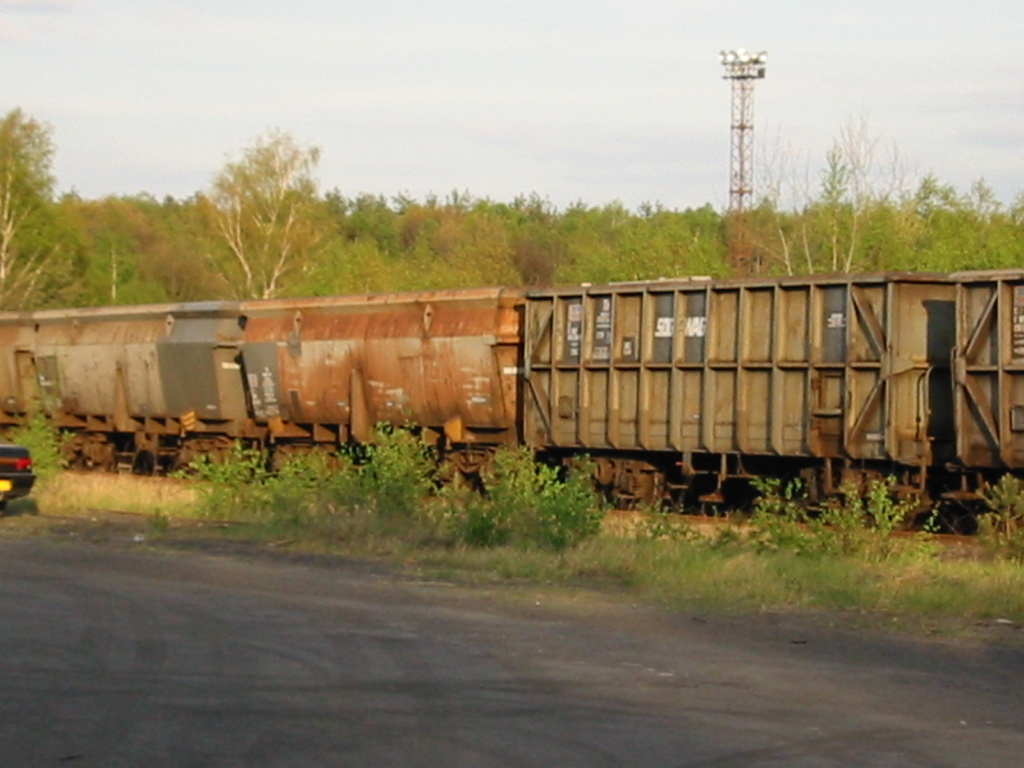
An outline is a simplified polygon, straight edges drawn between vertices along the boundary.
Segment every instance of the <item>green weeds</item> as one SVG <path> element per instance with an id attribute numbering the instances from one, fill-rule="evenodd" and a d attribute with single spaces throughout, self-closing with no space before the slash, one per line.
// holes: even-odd
<path id="1" fill-rule="evenodd" d="M 267 453 L 236 444 L 224 461 L 214 461 L 204 455 L 185 470 L 199 479 L 198 512 L 204 518 L 250 524 L 269 537 L 303 537 L 333 541 L 401 534 L 407 537 L 421 532 L 426 499 L 434 484 L 434 463 L 427 455 L 424 444 L 408 431 L 380 429 L 375 444 L 358 451 L 344 451 L 334 455 L 317 452 L 300 453 L 283 462 L 275 473 L 270 471 Z"/>
<path id="2" fill-rule="evenodd" d="M 46 416 L 41 409 L 34 409 L 27 416 L 24 424 L 10 431 L 4 438 L 10 442 L 24 446 L 30 450 L 33 461 L 33 470 L 39 480 L 44 481 L 58 474 L 66 466 L 62 454 L 62 441 L 57 431 L 50 426 Z"/>
<path id="3" fill-rule="evenodd" d="M 884 561 L 899 553 L 927 549 L 932 542 L 927 532 L 904 540 L 894 536 L 914 515 L 917 505 L 912 501 L 895 499 L 892 490 L 895 480 L 891 478 L 886 481 L 871 481 L 864 497 L 852 486 L 845 487 L 840 498 L 831 500 L 816 510 L 808 504 L 798 481 L 782 484 L 778 480 L 766 479 L 754 481 L 759 494 L 750 523 L 753 528 L 751 539 L 760 550 L 789 552 L 806 555 L 826 555 L 858 558 L 867 561 Z"/>
<path id="4" fill-rule="evenodd" d="M 484 494 L 450 485 L 438 492 L 436 461 L 412 431 L 380 428 L 374 443 L 355 452 L 328 457 L 315 452 L 295 457 L 271 474 L 265 453 L 236 446 L 226 460 L 219 463 L 203 457 L 189 468 L 201 480 L 200 511 L 204 517 L 256 523 L 280 533 L 320 535 L 337 539 L 394 536 L 406 539 L 485 547 L 508 545 L 563 551 L 598 533 L 603 513 L 590 485 L 586 468 L 566 472 L 534 461 L 528 449 L 498 450 L 492 465 L 483 472 Z"/>
<path id="5" fill-rule="evenodd" d="M 536 462 L 528 448 L 499 450 L 491 464 L 481 473 L 486 493 L 478 494 L 462 490 L 446 493 L 441 497 L 448 529 L 457 541 L 470 545 L 489 547 L 512 544 L 561 552 L 593 536 L 599 531 L 604 513 L 592 487 L 587 466 L 572 467 L 562 477 L 559 468 Z"/>
<path id="6" fill-rule="evenodd" d="M 983 500 L 989 511 L 979 516 L 979 538 L 988 550 L 994 554 L 1019 562 L 1024 562 L 1024 487 L 1018 478 L 1005 474 L 996 484 L 988 486 L 983 493 Z"/>

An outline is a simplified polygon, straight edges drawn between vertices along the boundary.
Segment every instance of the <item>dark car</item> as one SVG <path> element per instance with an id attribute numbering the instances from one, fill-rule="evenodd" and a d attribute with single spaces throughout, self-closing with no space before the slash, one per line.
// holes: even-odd
<path id="1" fill-rule="evenodd" d="M 7 502 L 13 499 L 25 496 L 30 492 L 35 481 L 35 476 L 30 451 L 22 446 L 6 444 L 0 444 L 0 512 L 5 508 Z"/>

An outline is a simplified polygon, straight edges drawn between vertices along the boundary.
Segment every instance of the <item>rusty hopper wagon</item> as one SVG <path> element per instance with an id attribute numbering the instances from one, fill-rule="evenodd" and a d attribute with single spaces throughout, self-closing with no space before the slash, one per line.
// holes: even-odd
<path id="1" fill-rule="evenodd" d="M 240 334 L 235 303 L 211 302 L 35 312 L 32 351 L 40 404 L 47 414 L 70 438 L 64 447 L 73 465 L 132 469 L 138 473 L 170 468 L 201 453 L 212 451 L 229 440 L 249 436 L 245 399 L 235 362 Z"/>
<path id="2" fill-rule="evenodd" d="M 524 430 L 526 439 L 539 449 L 564 457 L 585 453 L 597 462 L 600 482 L 626 498 L 649 500 L 671 496 L 721 501 L 731 485 L 748 488 L 751 477 L 802 475 L 811 489 L 824 494 L 837 493 L 841 485 L 894 475 L 907 494 L 928 494 L 932 468 L 953 459 L 954 439 L 951 411 L 950 353 L 954 336 L 954 285 L 944 276 L 918 273 L 793 278 L 665 281 L 531 291 L 526 307 Z"/>
<path id="3" fill-rule="evenodd" d="M 506 289 L 469 290 L 245 302 L 241 307 L 244 323 L 241 353 L 255 423 L 266 430 L 280 456 L 315 445 L 370 441 L 376 424 L 417 425 L 442 454 L 469 473 L 498 446 L 517 442 L 517 396 L 521 291 Z"/>

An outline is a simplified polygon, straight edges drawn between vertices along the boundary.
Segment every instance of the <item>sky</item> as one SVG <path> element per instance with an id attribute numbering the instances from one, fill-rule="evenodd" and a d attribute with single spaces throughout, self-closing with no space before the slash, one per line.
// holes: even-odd
<path id="1" fill-rule="evenodd" d="M 791 179 L 790 191 L 816 186 L 828 148 L 853 126 L 859 126 L 859 153 L 876 161 L 878 184 L 908 186 L 929 173 L 963 193 L 982 178 L 1005 204 L 1024 192 L 1024 4 L 1015 0 L 521 0 L 0 0 L 0 114 L 17 107 L 52 127 L 58 189 L 90 199 L 139 193 L 184 198 L 209 188 L 215 173 L 272 129 L 322 150 L 317 176 L 323 191 L 421 198 L 458 192 L 502 202 L 533 193 L 557 206 L 651 203 L 674 209 L 728 206 L 731 92 L 718 56 L 722 49 L 768 52 L 766 78 L 756 83 L 754 101 L 755 193 L 773 180 Z"/>

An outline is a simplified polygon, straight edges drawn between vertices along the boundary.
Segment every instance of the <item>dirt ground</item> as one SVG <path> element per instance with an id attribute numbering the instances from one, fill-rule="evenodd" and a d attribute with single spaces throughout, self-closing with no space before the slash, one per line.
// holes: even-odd
<path id="1" fill-rule="evenodd" d="M 838 616 L 764 615 L 743 618 L 680 613 L 632 603 L 624 594 L 590 589 L 557 590 L 519 585 L 472 587 L 430 580 L 389 566 L 320 556 L 303 556 L 203 537 L 195 532 L 153 543 L 142 517 L 97 514 L 94 520 L 0 519 L 0 761 L 11 766 L 468 766 L 1020 766 L 1024 748 L 1024 651 L 1019 628 L 995 625 L 969 638 L 925 638 L 858 627 Z"/>

